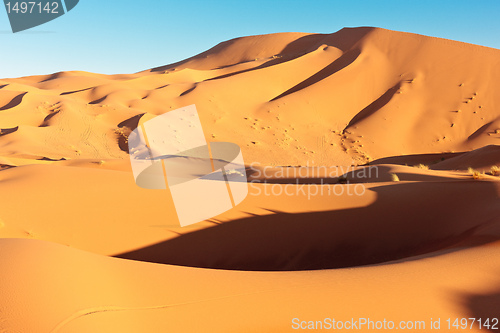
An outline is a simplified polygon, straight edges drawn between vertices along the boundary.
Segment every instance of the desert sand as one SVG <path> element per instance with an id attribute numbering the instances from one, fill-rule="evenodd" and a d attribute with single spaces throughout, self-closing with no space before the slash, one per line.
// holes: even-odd
<path id="1" fill-rule="evenodd" d="M 365 318 L 375 321 L 424 322 L 426 332 L 438 318 L 443 332 L 448 332 L 446 319 L 465 318 L 500 318 L 500 82 L 500 50 L 448 40 L 375 28 L 346 28 L 332 34 L 286 33 L 236 38 L 184 61 L 133 74 L 106 75 L 75 71 L 0 80 L 0 332 L 80 333 L 103 332 L 296 332 L 294 322 L 320 321 L 330 317 L 340 322 Z M 176 226 L 167 191 L 142 189 L 134 183 L 128 152 L 128 136 L 140 123 L 171 110 L 196 104 L 207 142 L 232 142 L 240 145 L 247 167 L 250 195 L 237 207 L 213 218 L 185 227 Z M 489 331 L 474 324 L 469 332 Z"/>

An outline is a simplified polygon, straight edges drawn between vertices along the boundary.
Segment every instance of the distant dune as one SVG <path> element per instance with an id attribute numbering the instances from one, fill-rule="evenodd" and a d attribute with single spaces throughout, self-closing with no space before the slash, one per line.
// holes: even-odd
<path id="1" fill-rule="evenodd" d="M 500 298 L 500 50 L 448 40 L 375 28 L 346 28 L 332 34 L 285 33 L 235 38 L 184 61 L 133 74 L 105 75 L 76 71 L 0 80 L 0 324 L 0 332 L 80 333 L 97 332 L 296 332 L 292 320 L 313 321 L 329 318 L 345 321 L 362 317 L 377 321 L 425 321 L 428 332 L 431 319 L 441 318 L 441 331 L 447 332 L 447 318 L 497 318 Z M 214 218 L 183 228 L 175 224 L 167 192 L 139 188 L 134 182 L 128 157 L 128 135 L 144 120 L 190 104 L 196 104 L 207 141 L 230 141 L 240 145 L 247 167 L 250 194 L 239 206 Z M 480 331 L 476 324 L 469 332 Z"/>

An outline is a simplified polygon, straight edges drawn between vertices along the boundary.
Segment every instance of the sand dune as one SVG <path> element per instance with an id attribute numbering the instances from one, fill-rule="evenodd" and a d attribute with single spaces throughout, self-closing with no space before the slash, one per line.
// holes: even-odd
<path id="1" fill-rule="evenodd" d="M 290 332 L 293 318 L 308 320 L 333 317 L 340 320 L 366 315 L 374 321 L 388 318 L 407 321 L 434 318 L 481 316 L 492 315 L 492 307 L 499 285 L 498 241 L 450 252 L 439 252 L 425 259 L 416 258 L 402 262 L 351 269 L 272 273 L 211 270 L 167 265 L 158 265 L 104 257 L 50 243 L 33 240 L 6 239 L 1 242 L 1 252 L 10 254 L 0 258 L 1 267 L 9 267 L 10 275 L 0 274 L 2 289 L 2 324 L 4 329 L 31 332 L 139 332 L 175 331 L 180 332 Z M 18 276 L 23 276 L 24 285 L 19 283 Z M 467 262 L 466 268 L 458 263 Z"/>
<path id="2" fill-rule="evenodd" d="M 332 34 L 287 33 L 236 38 L 181 62 L 133 74 L 105 75 L 76 71 L 0 80 L 0 316 L 0 332 L 292 332 L 294 318 L 305 320 L 368 318 L 372 320 L 425 321 L 429 330 L 431 318 L 440 318 L 443 332 L 448 318 L 493 318 L 498 312 L 500 283 L 500 95 L 500 50 L 430 37 L 375 28 L 348 28 Z M 171 217 L 176 215 L 166 191 L 142 189 L 135 184 L 128 156 L 128 136 L 140 123 L 169 111 L 196 103 L 207 141 L 230 141 L 240 145 L 246 164 L 250 195 L 238 206 L 214 218 L 183 228 Z"/>
<path id="3" fill-rule="evenodd" d="M 360 163 L 388 156 L 466 151 L 498 143 L 500 124 L 495 80 L 500 74 L 498 50 L 440 39 L 373 28 L 344 29 L 331 35 L 293 33 L 241 38 L 222 43 L 210 50 L 183 62 L 131 75 L 100 75 L 82 72 L 64 72 L 51 75 L 5 80 L 1 80 L 1 123 L 4 131 L 19 126 L 19 134 L 0 138 L 3 155 L 14 154 L 48 155 L 52 158 L 125 158 L 117 146 L 92 148 L 110 140 L 123 121 L 143 113 L 160 114 L 184 105 L 197 104 L 204 124 L 207 138 L 237 142 L 251 160 L 270 165 L 302 165 L 304 157 L 323 165 L 349 165 L 352 159 Z M 86 144 L 77 148 L 59 147 L 57 154 L 50 136 L 52 131 L 64 131 L 70 121 L 79 124 L 70 132 L 85 139 Z M 24 139 L 15 137 L 35 137 L 46 144 L 37 148 L 25 146 Z M 67 133 L 59 133 L 69 142 L 76 141 Z"/>

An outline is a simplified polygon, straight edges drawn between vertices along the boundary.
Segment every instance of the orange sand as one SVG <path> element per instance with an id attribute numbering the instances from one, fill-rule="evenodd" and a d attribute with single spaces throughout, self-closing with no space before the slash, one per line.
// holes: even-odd
<path id="1" fill-rule="evenodd" d="M 207 51 L 178 63 L 130 75 L 104 75 L 81 72 L 62 72 L 51 75 L 0 79 L 0 332 L 80 333 L 99 332 L 293 332 L 293 320 L 353 319 L 424 321 L 428 332 L 431 320 L 441 319 L 441 331 L 448 332 L 446 318 L 499 318 L 500 298 L 500 178 L 493 166 L 500 166 L 500 50 L 430 37 L 373 28 L 351 28 L 330 35 L 291 33 L 244 37 L 222 43 Z M 215 218 L 182 228 L 174 224 L 165 191 L 140 189 L 133 181 L 128 156 L 127 135 L 143 120 L 192 103 L 197 106 L 207 141 L 226 141 L 238 144 L 248 165 L 249 195 L 241 205 Z"/>

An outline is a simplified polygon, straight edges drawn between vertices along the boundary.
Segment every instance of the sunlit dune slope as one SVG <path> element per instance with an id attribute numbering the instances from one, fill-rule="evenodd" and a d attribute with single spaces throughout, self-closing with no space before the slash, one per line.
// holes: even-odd
<path id="1" fill-rule="evenodd" d="M 181 62 L 130 75 L 101 75 L 82 72 L 63 72 L 50 75 L 0 80 L 0 122 L 4 136 L 0 137 L 0 155 L 11 156 L 62 158 L 124 158 L 123 145 L 117 147 L 116 140 L 134 124 L 134 116 L 149 113 L 155 115 L 186 105 L 197 104 L 207 139 L 217 141 L 230 141 L 239 144 L 248 160 L 274 165 L 301 165 L 306 160 L 322 165 L 350 165 L 388 156 L 429 153 L 461 152 L 500 142 L 500 95 L 496 94 L 500 75 L 500 50 L 435 38 L 374 28 L 348 28 L 332 34 L 287 33 L 239 38 L 222 43 L 203 53 Z"/>

